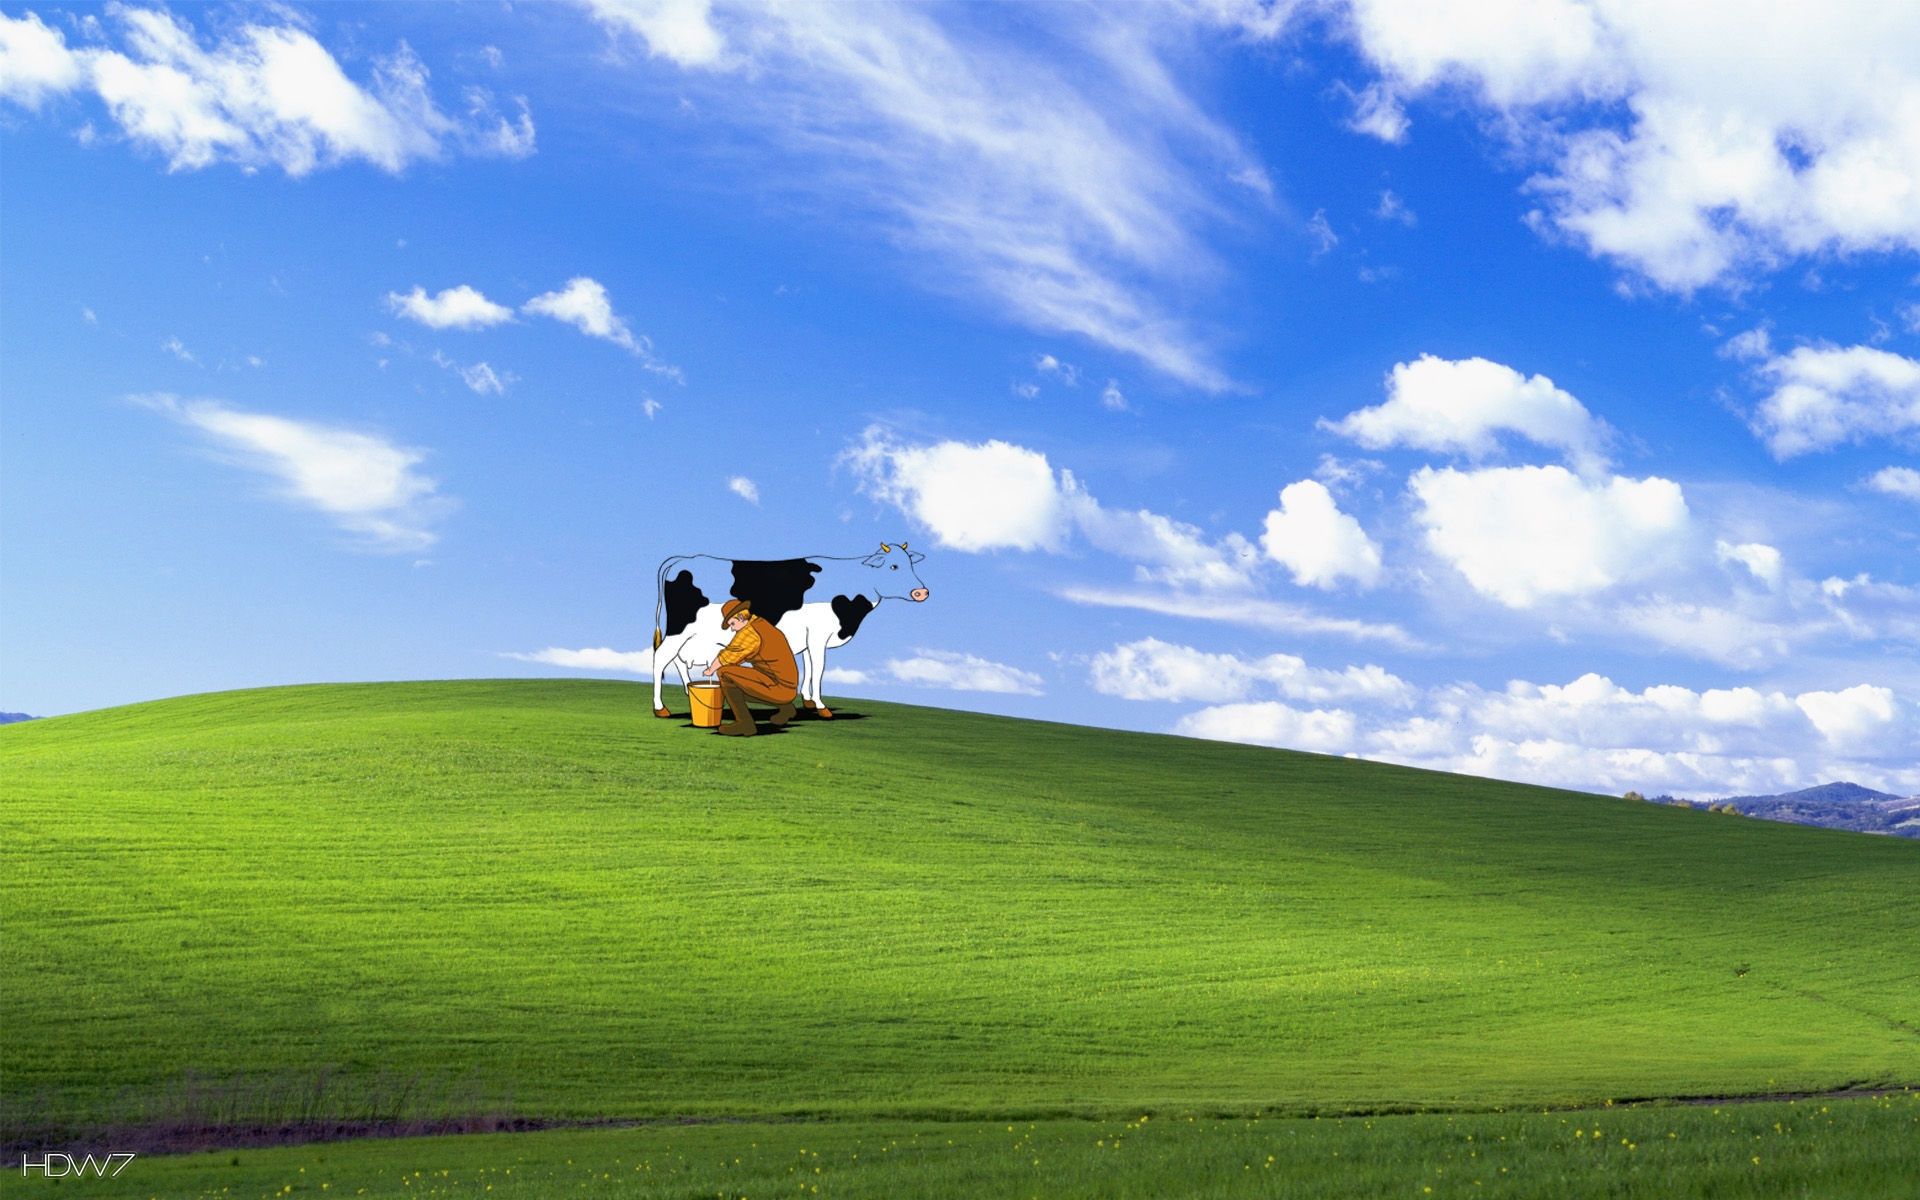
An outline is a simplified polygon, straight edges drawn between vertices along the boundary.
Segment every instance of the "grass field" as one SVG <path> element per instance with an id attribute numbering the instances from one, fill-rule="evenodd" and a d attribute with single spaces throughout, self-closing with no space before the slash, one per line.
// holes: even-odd
<path id="1" fill-rule="evenodd" d="M 1920 844 L 1270 750 L 854 701 L 859 716 L 740 743 L 652 718 L 639 685 L 525 680 L 284 688 L 165 701 L 0 729 L 3 937 L 0 941 L 0 1121 L 12 1143 L 116 1124 L 211 1119 L 237 1126 L 309 1115 L 380 1118 L 491 1110 L 540 1117 L 830 1117 L 840 1121 L 1119 1119 L 1145 1112 L 1263 1114 L 1565 1106 L 1647 1097 L 1740 1095 L 1920 1081 Z"/>
<path id="2" fill-rule="evenodd" d="M 1339 1119 L 1172 1116 L 1006 1123 L 871 1121 L 736 1123 L 353 1142 L 134 1160 L 109 1179 L 21 1177 L 22 1194 L 77 1200 L 94 1197 L 316 1198 L 445 1196 L 481 1198 L 638 1197 L 647 1200 L 755 1200 L 793 1196 L 837 1200 L 941 1200 L 977 1196 L 1058 1200 L 1152 1197 L 1156 1200 L 1401 1200 L 1736 1200 L 1912 1200 L 1920 1174 L 1920 1092 L 1882 1098 L 1495 1114 L 1401 1115 Z"/>

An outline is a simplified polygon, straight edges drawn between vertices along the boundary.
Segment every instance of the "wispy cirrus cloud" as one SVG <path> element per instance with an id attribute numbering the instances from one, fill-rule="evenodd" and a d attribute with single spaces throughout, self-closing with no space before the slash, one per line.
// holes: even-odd
<path id="1" fill-rule="evenodd" d="M 190 24 L 164 9 L 116 5 L 106 7 L 118 38 L 108 44 L 69 46 L 64 33 L 29 12 L 17 18 L 0 13 L 0 96 L 37 111 L 52 98 L 83 90 L 96 94 L 128 140 L 164 155 L 170 170 L 195 170 L 226 161 L 249 171 L 272 165 L 295 177 L 358 159 L 395 175 L 415 160 L 443 158 L 450 148 L 478 154 L 524 157 L 534 151 L 535 130 L 523 101 L 516 121 L 501 117 L 485 89 L 468 89 L 468 120 L 457 120 L 443 113 L 430 94 L 428 69 L 405 43 L 375 62 L 370 79 L 357 83 L 290 10 L 273 10 L 276 20 L 243 23 L 220 42 L 204 42 Z"/>
<path id="2" fill-rule="evenodd" d="M 871 683 L 893 683 L 919 687 L 998 694 L 1039 696 L 1044 694 L 1042 677 L 1034 672 L 962 652 L 919 649 L 909 656 L 890 659 L 875 669 L 829 668 L 824 676 L 826 681 L 842 686 L 858 686 Z"/>
<path id="3" fill-rule="evenodd" d="M 223 460 L 273 479 L 282 499 L 322 514 L 366 548 L 392 552 L 417 551 L 432 545 L 439 537 L 430 527 L 450 511 L 454 502 L 439 494 L 437 481 L 415 470 L 425 460 L 426 452 L 397 445 L 382 437 L 314 422 L 243 410 L 212 400 L 184 401 L 168 393 L 129 397 L 135 403 L 168 416 L 202 435 Z"/>
<path id="4" fill-rule="evenodd" d="M 955 289 L 986 301 L 1012 320 L 1036 330 L 1077 334 L 1135 356 L 1184 383 L 1215 392 L 1231 384 L 1173 298 L 1205 287 L 1222 269 L 1200 231 L 1245 204 L 1266 205 L 1272 190 L 1260 165 L 1182 87 L 1167 63 L 1167 45 L 1193 36 L 1193 28 L 1177 10 L 1150 7 L 965 10 L 902 5 L 835 6 L 586 0 L 587 8 L 618 37 L 636 39 L 653 56 L 713 82 L 706 104 L 793 152 L 827 163 L 832 186 L 911 253 L 933 259 Z"/>

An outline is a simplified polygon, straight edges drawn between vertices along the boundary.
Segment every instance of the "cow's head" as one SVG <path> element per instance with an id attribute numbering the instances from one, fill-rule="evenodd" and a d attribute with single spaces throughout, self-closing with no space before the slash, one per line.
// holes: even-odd
<path id="1" fill-rule="evenodd" d="M 873 587 L 881 598 L 899 598 L 925 602 L 930 593 L 917 577 L 916 566 L 925 556 L 909 550 L 905 542 L 895 545 L 881 544 L 879 551 L 860 561 L 877 573 Z"/>

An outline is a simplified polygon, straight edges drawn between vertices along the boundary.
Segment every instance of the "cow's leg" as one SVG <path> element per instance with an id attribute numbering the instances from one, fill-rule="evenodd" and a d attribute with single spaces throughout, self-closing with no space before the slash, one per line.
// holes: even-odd
<path id="1" fill-rule="evenodd" d="M 831 634 L 825 629 L 809 629 L 806 651 L 807 663 L 803 679 L 801 702 L 805 711 L 820 719 L 833 719 L 833 713 L 821 703 L 821 689 L 824 671 L 826 643 Z"/>
<path id="2" fill-rule="evenodd" d="M 677 669 L 684 685 L 692 681 L 691 669 L 684 655 L 685 650 L 692 637 L 688 632 L 663 641 L 654 651 L 654 689 L 653 698 L 654 716 L 667 719 L 673 715 L 665 705 L 661 692 L 661 685 L 669 666 Z"/>
<path id="3" fill-rule="evenodd" d="M 661 718 L 672 717 L 671 713 L 664 705 L 661 689 L 663 676 L 667 665 L 677 654 L 677 648 L 670 650 L 668 644 L 664 641 L 654 648 L 652 667 L 652 698 L 654 715 Z"/>

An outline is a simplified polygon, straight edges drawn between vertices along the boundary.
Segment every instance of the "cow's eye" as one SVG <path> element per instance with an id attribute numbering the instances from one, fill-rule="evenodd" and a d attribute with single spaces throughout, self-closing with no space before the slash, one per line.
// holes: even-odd
<path id="1" fill-rule="evenodd" d="M 891 570 L 897 570 L 899 565 L 895 564 L 891 564 L 890 567 Z"/>

